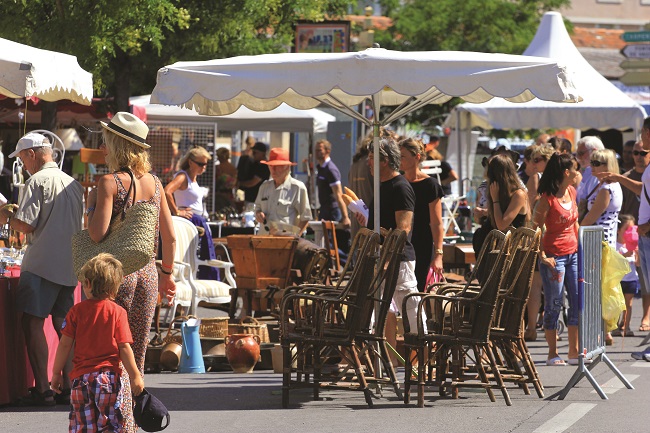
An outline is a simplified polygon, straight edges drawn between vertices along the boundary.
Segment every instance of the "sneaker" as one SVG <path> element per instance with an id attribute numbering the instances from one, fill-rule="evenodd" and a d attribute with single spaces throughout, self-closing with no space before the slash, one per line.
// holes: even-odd
<path id="1" fill-rule="evenodd" d="M 649 362 L 650 362 L 650 352 L 632 352 L 631 355 L 633 359 L 638 360 L 645 360 Z"/>

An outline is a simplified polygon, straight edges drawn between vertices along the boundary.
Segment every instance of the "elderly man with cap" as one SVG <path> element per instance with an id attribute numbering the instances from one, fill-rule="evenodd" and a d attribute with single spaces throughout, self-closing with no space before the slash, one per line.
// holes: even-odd
<path id="1" fill-rule="evenodd" d="M 290 173 L 291 169 L 296 163 L 291 162 L 287 150 L 280 148 L 271 149 L 269 160 L 261 162 L 270 168 L 271 178 L 263 183 L 260 188 L 255 202 L 256 214 L 256 220 L 262 225 L 259 234 L 283 235 L 282 234 L 299 236 L 305 229 L 312 216 L 306 187 L 302 182 L 291 177 Z"/>
<path id="2" fill-rule="evenodd" d="M 69 371 L 71 366 L 68 362 L 63 381 L 63 393 L 55 399 L 53 392 L 49 388 L 47 368 L 48 358 L 48 347 L 43 328 L 45 319 L 50 315 L 56 331 L 61 338 L 61 326 L 68 311 L 74 304 L 73 295 L 77 282 L 72 263 L 72 235 L 81 230 L 83 188 L 76 180 L 61 171 L 53 159 L 53 149 L 48 139 L 41 134 L 30 133 L 19 139 L 15 151 L 9 155 L 10 159 L 18 156 L 31 176 L 26 182 L 23 191 L 23 197 L 15 213 L 7 205 L 0 210 L 0 221 L 8 221 L 12 229 L 27 234 L 27 249 L 21 265 L 21 273 L 17 291 L 16 308 L 22 312 L 22 325 L 25 336 L 27 351 L 35 380 L 35 388 L 30 388 L 29 393 L 18 402 L 22 405 L 50 406 L 58 403 L 69 404 L 70 386 Z"/>
<path id="3" fill-rule="evenodd" d="M 268 179 L 270 174 L 267 166 L 261 163 L 266 159 L 267 145 L 261 142 L 256 142 L 251 149 L 251 156 L 244 155 L 240 160 L 237 167 L 239 186 L 245 193 L 245 202 L 250 203 L 255 203 L 261 184 Z"/>

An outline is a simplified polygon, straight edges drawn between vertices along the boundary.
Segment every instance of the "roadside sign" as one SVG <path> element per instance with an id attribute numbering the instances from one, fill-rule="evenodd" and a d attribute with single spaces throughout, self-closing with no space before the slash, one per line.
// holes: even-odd
<path id="1" fill-rule="evenodd" d="M 650 85 L 650 69 L 645 70 L 633 71 L 628 71 L 622 76 L 618 80 L 627 86 L 643 86 Z"/>
<path id="2" fill-rule="evenodd" d="M 626 32 L 621 35 L 622 39 L 627 42 L 650 42 L 650 31 L 638 31 L 636 32 Z"/>
<path id="3" fill-rule="evenodd" d="M 650 59 L 632 59 L 630 60 L 625 60 L 620 63 L 620 67 L 625 70 L 650 69 Z"/>
<path id="4" fill-rule="evenodd" d="M 627 58 L 633 58 L 650 59 L 650 43 L 642 43 L 638 44 L 627 45 L 621 50 L 621 54 Z"/>

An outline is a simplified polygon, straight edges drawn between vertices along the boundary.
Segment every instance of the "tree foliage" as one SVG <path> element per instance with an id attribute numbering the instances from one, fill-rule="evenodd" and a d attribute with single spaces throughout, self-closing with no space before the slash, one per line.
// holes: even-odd
<path id="1" fill-rule="evenodd" d="M 155 72 L 166 64 L 180 60 L 201 60 L 247 54 L 255 54 L 284 51 L 292 45 L 293 25 L 299 19 L 319 21 L 329 15 L 334 16 L 345 14 L 349 1 L 343 0 L 100 0 L 3 0 L 3 12 L 0 16 L 0 36 L 37 47 L 68 53 L 77 56 L 81 67 L 93 73 L 96 94 L 116 97 L 116 109 L 125 109 L 130 94 L 150 93 L 155 83 Z"/>
<path id="2" fill-rule="evenodd" d="M 412 0 L 396 5 L 396 0 L 383 0 L 382 3 L 389 7 L 394 26 L 385 31 L 378 31 L 375 35 L 375 41 L 385 48 L 406 51 L 471 51 L 493 53 L 522 54 L 532 40 L 539 25 L 542 15 L 549 10 L 556 10 L 562 6 L 570 4 L 569 0 Z M 459 103 L 460 99 L 455 99 L 442 106 L 428 106 L 411 116 L 411 120 L 430 121 L 431 125 L 439 123 L 443 113 L 448 112 L 450 108 Z"/>

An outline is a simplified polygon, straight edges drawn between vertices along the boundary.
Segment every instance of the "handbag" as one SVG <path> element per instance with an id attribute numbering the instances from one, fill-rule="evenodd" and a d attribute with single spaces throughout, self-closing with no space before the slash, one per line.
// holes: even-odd
<path id="1" fill-rule="evenodd" d="M 132 190 L 133 199 L 131 206 L 127 208 L 126 203 L 122 212 L 115 216 L 111 222 L 108 232 L 104 239 L 97 243 L 91 239 L 87 229 L 80 231 L 73 235 L 72 242 L 73 264 L 74 271 L 77 276 L 83 265 L 89 260 L 101 253 L 109 253 L 122 263 L 124 276 L 137 271 L 147 265 L 154 255 L 155 237 L 155 230 L 158 220 L 158 209 L 155 205 L 145 202 L 135 202 L 136 191 L 133 173 L 128 169 L 119 170 L 128 172 L 131 178 L 131 184 L 126 196 L 127 202 Z"/>
<path id="2" fill-rule="evenodd" d="M 578 204 L 578 223 L 581 223 L 584 218 L 588 212 L 588 201 L 589 199 L 600 185 L 601 184 L 597 184 L 591 191 L 586 197 L 586 198 L 580 200 Z"/>

